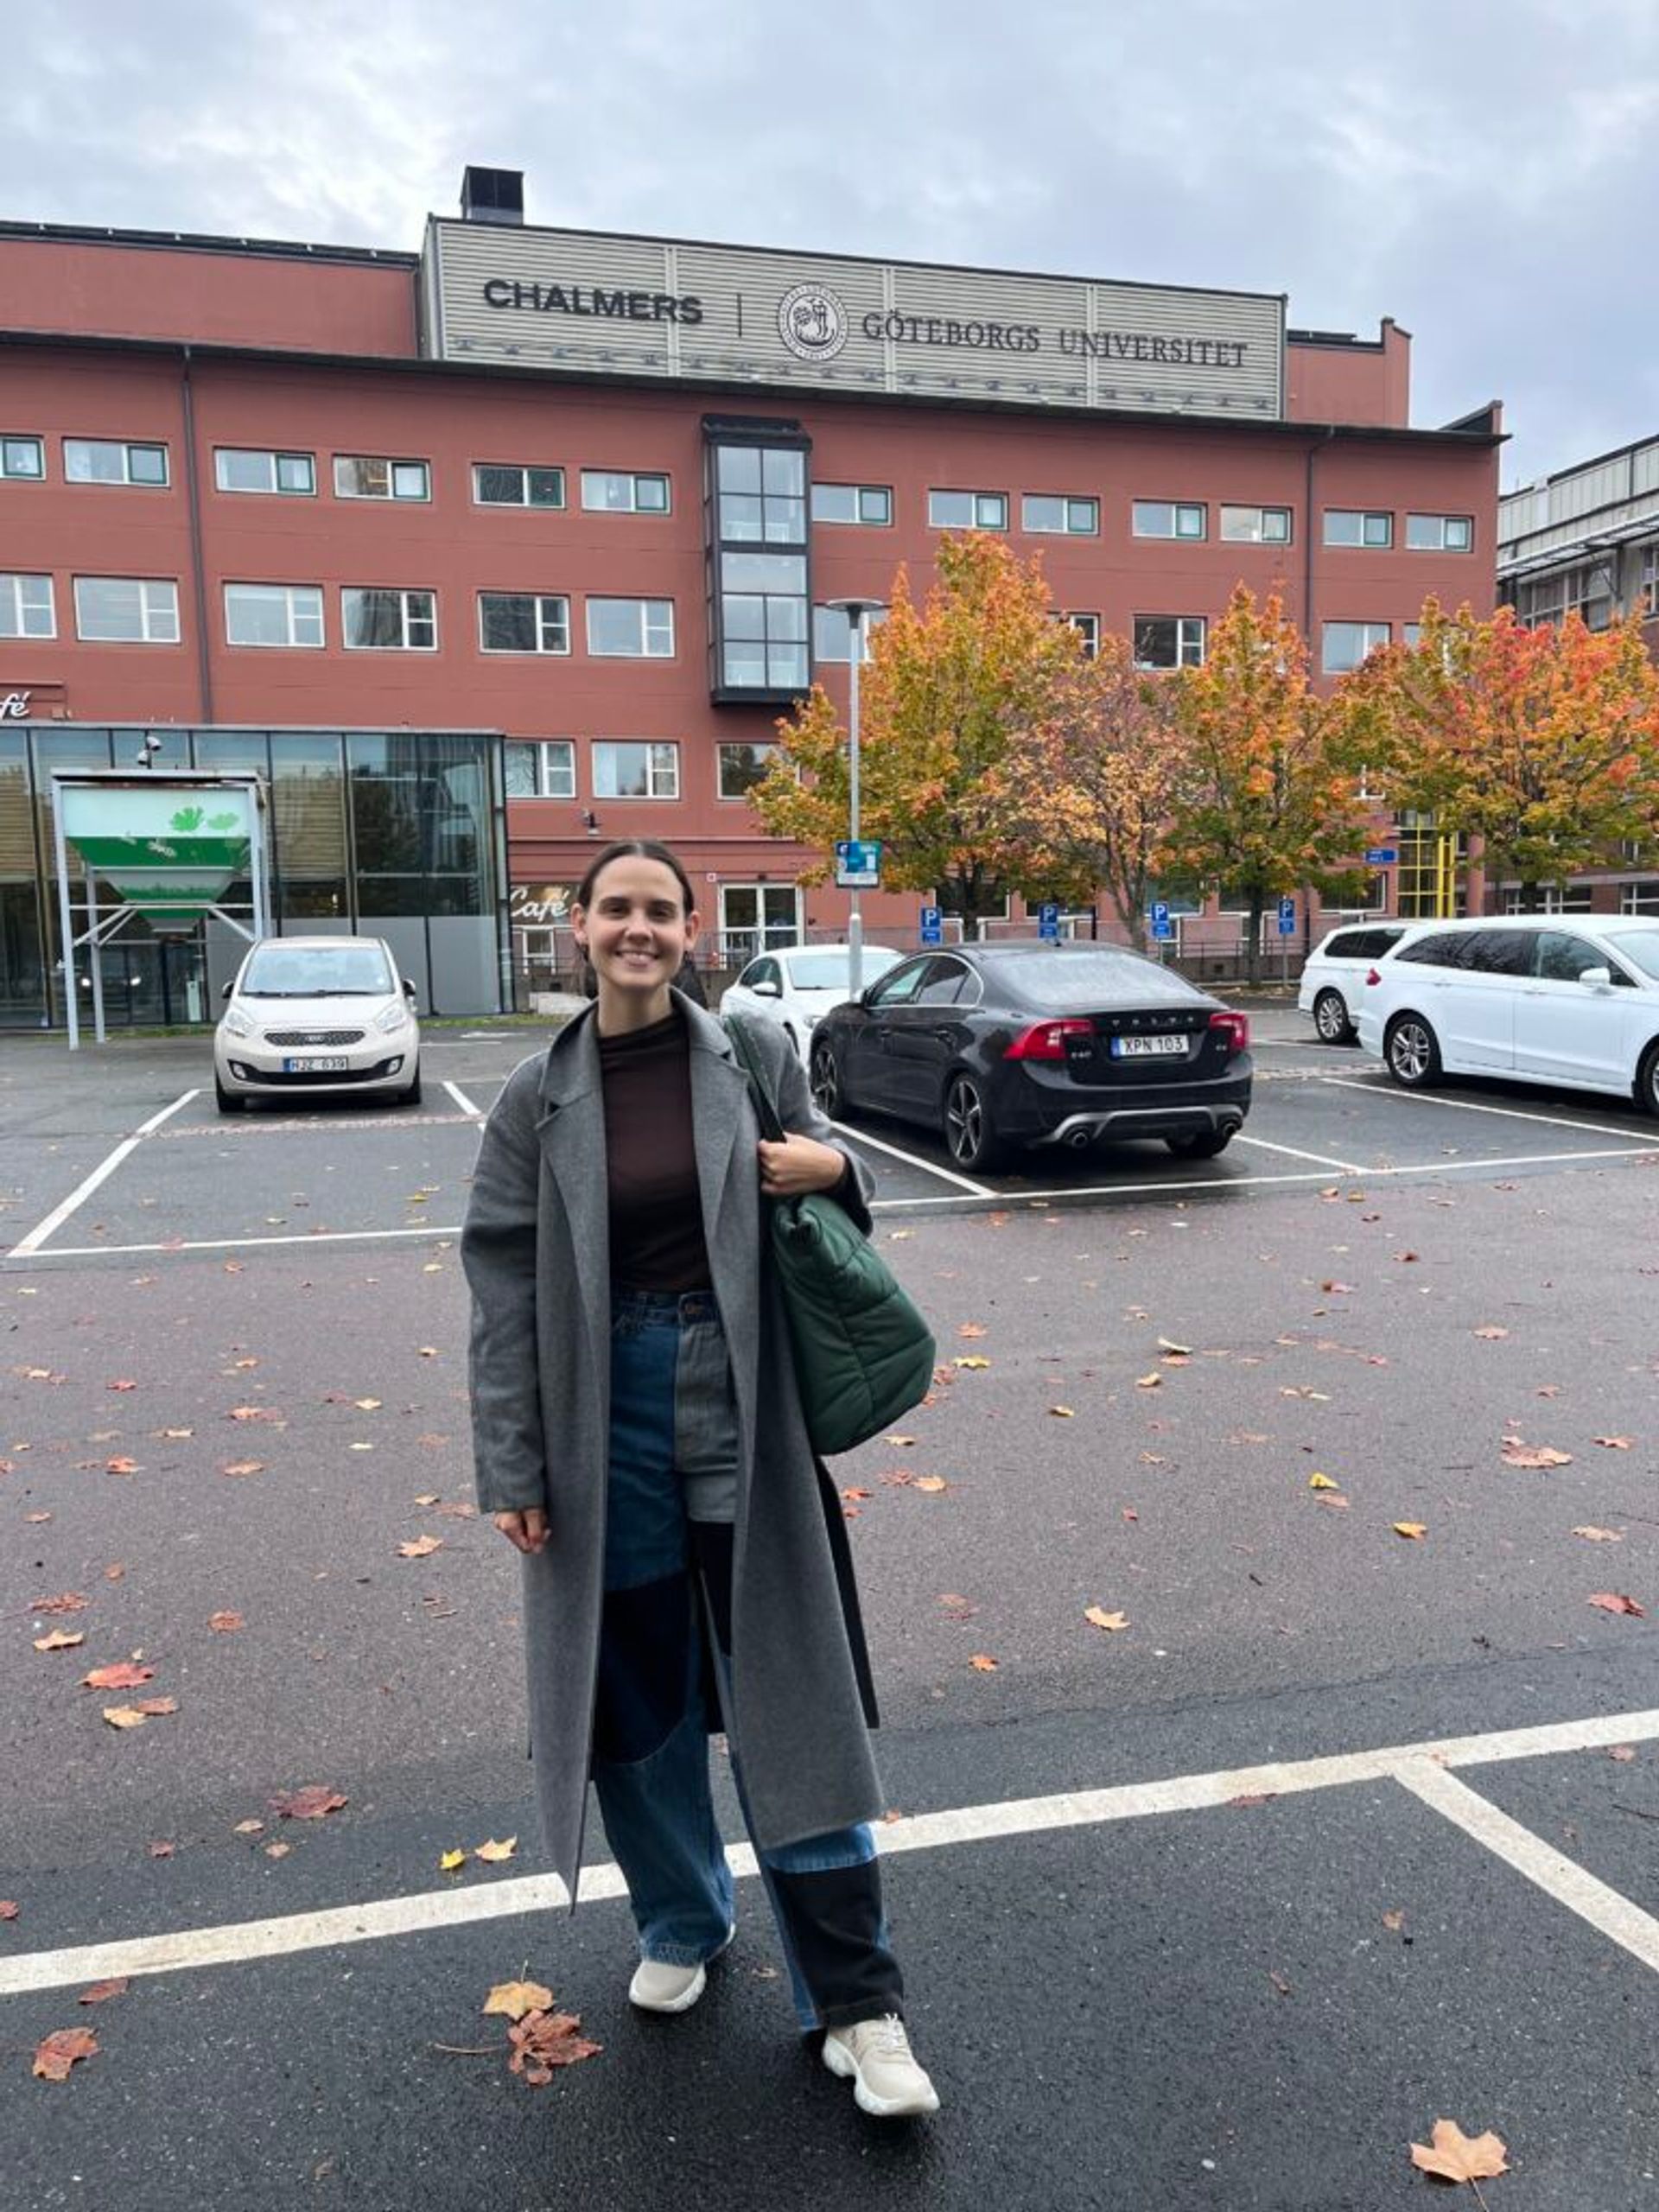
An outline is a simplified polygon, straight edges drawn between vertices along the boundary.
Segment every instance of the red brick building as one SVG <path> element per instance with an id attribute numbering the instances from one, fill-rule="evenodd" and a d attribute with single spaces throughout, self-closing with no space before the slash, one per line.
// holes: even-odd
<path id="1" fill-rule="evenodd" d="M 0 745 L 43 724 L 504 735 L 506 880 L 522 954 L 600 840 L 634 833 L 671 839 L 705 893 L 706 920 L 741 952 L 757 928 L 834 930 L 845 896 L 796 885 L 805 855 L 763 837 L 741 794 L 778 715 L 812 677 L 845 685 L 846 626 L 817 609 L 842 596 L 886 598 L 900 561 L 925 587 L 941 527 L 995 527 L 1044 561 L 1057 606 L 1083 622 L 1132 633 L 1149 662 L 1193 660 L 1236 581 L 1280 589 L 1331 674 L 1412 623 L 1426 594 L 1492 605 L 1499 414 L 1495 404 L 1440 430 L 1408 424 L 1409 337 L 1387 320 L 1375 340 L 1286 329 L 1283 298 L 860 261 L 525 227 L 514 173 L 469 170 L 463 219 L 431 221 L 421 255 L 0 225 Z M 0 870 L 12 933 L 27 929 L 22 875 L 38 876 L 0 752 Z M 870 895 L 866 924 L 898 941 L 915 929 L 917 900 Z"/>

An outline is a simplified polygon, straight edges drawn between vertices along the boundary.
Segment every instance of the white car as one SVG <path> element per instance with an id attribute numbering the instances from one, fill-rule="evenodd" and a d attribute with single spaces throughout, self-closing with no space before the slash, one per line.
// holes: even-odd
<path id="1" fill-rule="evenodd" d="M 1543 1084 L 1631 1097 L 1649 1114 L 1659 1115 L 1659 916 L 1512 916 L 1418 925 L 1368 971 L 1358 1019 L 1359 1042 L 1404 1089 L 1424 1089 L 1446 1075 L 1465 1074 Z"/>
<path id="2" fill-rule="evenodd" d="M 1332 1045 L 1349 1044 L 1356 1037 L 1357 1009 L 1368 970 L 1416 924 L 1395 920 L 1350 925 L 1331 931 L 1309 953 L 1300 977 L 1297 1003 L 1299 1010 L 1310 1014 L 1320 1040 Z"/>
<path id="3" fill-rule="evenodd" d="M 720 1010 L 766 1020 L 780 1025 L 804 1062 L 808 1056 L 810 1034 L 825 1012 L 849 999 L 850 948 L 840 944 L 793 944 L 771 950 L 751 961 L 721 996 Z M 906 956 L 887 947 L 867 943 L 862 946 L 861 989 L 868 987 Z"/>
<path id="4" fill-rule="evenodd" d="M 421 1100 L 420 1040 L 413 983 L 399 978 L 388 946 L 377 938 L 329 936 L 267 938 L 251 947 L 234 981 L 223 988 L 226 1004 L 214 1039 L 216 1097 L 221 1114 L 240 1113 L 251 1099 L 310 1097 L 347 1093 L 389 1097 L 393 1103 L 416 1104 Z"/>

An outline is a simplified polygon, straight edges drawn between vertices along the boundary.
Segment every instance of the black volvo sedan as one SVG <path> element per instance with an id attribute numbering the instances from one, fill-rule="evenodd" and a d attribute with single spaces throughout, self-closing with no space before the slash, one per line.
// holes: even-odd
<path id="1" fill-rule="evenodd" d="M 837 1120 L 868 1109 L 941 1129 L 954 1161 L 968 1170 L 989 1170 L 1014 1147 L 1161 1139 L 1179 1158 L 1200 1159 L 1218 1155 L 1243 1124 L 1250 1103 L 1252 1073 L 1248 1019 L 1154 961 L 1116 945 L 1020 942 L 923 951 L 890 969 L 854 1001 L 831 1008 L 814 1030 L 810 1060 L 810 1085 L 819 1107 Z"/>

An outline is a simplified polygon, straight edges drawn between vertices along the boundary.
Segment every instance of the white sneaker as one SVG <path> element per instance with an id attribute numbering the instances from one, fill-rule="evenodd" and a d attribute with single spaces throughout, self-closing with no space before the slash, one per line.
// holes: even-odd
<path id="1" fill-rule="evenodd" d="M 939 2099 L 929 2077 L 913 2056 L 902 2019 L 891 2015 L 827 2031 L 823 2048 L 823 2063 L 837 2077 L 854 2079 L 855 2103 L 866 2113 L 880 2117 L 911 2117 L 933 2113 L 939 2109 Z"/>
<path id="2" fill-rule="evenodd" d="M 629 2000 L 636 2008 L 660 2014 L 678 2014 L 693 2007 L 703 1993 L 707 1984 L 706 1963 L 684 1966 L 643 1959 L 632 1979 L 628 1993 Z M 731 1945 L 735 1931 L 734 1927 L 712 1957 L 719 1956 Z"/>

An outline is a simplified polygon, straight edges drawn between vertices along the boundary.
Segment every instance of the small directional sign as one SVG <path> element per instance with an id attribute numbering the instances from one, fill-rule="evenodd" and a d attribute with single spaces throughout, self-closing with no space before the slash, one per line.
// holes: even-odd
<path id="1" fill-rule="evenodd" d="M 1378 846 L 1364 849 L 1363 858 L 1365 864 L 1370 867 L 1381 867 L 1396 864 L 1399 857 L 1397 848 L 1391 846 Z"/>
<path id="2" fill-rule="evenodd" d="M 836 843 L 836 880 L 838 888 L 879 888 L 881 845 L 879 841 L 841 840 Z"/>

